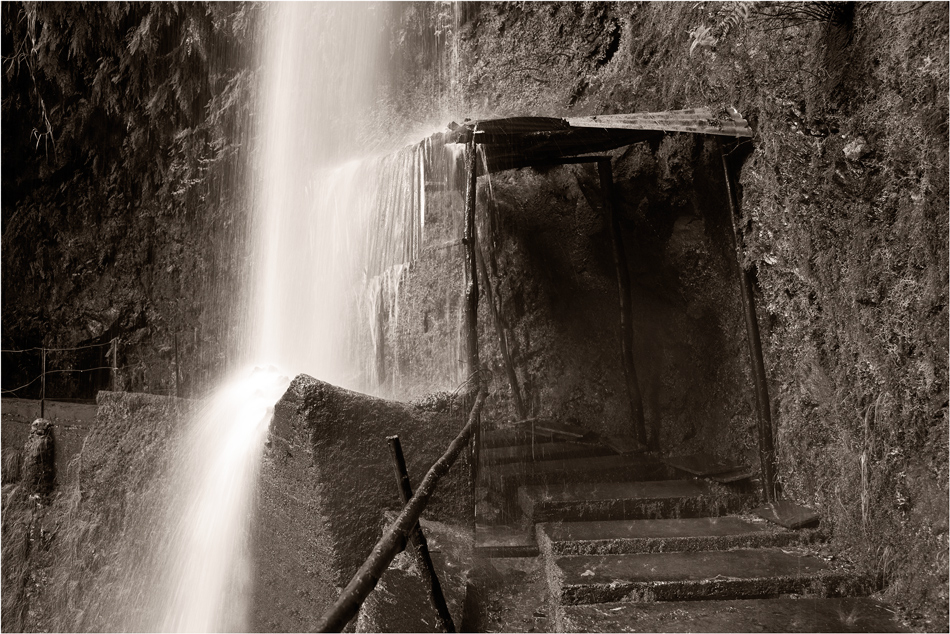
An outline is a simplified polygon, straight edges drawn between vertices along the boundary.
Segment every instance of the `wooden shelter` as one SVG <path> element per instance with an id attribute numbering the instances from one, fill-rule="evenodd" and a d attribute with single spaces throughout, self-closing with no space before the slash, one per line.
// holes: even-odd
<path id="1" fill-rule="evenodd" d="M 477 177 L 481 174 L 526 167 L 588 162 L 597 163 L 605 211 L 609 218 L 618 285 L 622 359 L 635 438 L 643 448 L 648 444 L 632 346 L 634 337 L 629 276 L 619 217 L 613 202 L 613 182 L 610 157 L 596 154 L 641 142 L 657 142 L 668 133 L 688 133 L 740 139 L 753 137 L 753 133 L 745 119 L 732 107 L 717 112 L 705 108 L 649 113 L 616 114 L 569 118 L 531 117 L 467 120 L 461 125 L 453 124 L 443 136 L 445 144 L 465 144 L 467 149 L 465 164 L 466 176 L 465 216 L 466 274 L 464 293 L 466 328 L 466 375 L 473 375 L 479 368 L 477 335 L 478 273 L 476 259 L 475 208 Z M 758 435 L 764 495 L 768 503 L 774 500 L 774 452 L 770 409 L 750 272 L 742 268 L 735 223 L 738 204 L 728 163 L 723 154 L 723 167 L 728 190 L 749 348 L 757 407 Z M 517 385 L 512 385 L 512 393 L 518 394 Z M 476 425 L 476 451 L 478 445 Z"/>

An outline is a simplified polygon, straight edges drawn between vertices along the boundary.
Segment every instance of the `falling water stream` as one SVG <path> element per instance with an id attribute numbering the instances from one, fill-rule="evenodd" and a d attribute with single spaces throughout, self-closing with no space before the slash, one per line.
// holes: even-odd
<path id="1" fill-rule="evenodd" d="M 380 381 L 372 360 L 382 344 L 376 317 L 382 304 L 397 312 L 399 285 L 407 263 L 420 253 L 425 222 L 426 143 L 398 151 L 370 151 L 356 141 L 377 96 L 381 8 L 359 4 L 283 3 L 270 5 L 262 59 L 262 81 L 257 133 L 254 235 L 246 348 L 238 354 L 253 361 L 252 368 L 225 383 L 193 419 L 173 482 L 171 532 L 155 593 L 156 606 L 145 629 L 168 631 L 247 630 L 250 625 L 247 605 L 254 577 L 247 544 L 259 465 L 273 407 L 294 375 L 304 372 L 333 384 L 373 393 Z"/>
<path id="2" fill-rule="evenodd" d="M 164 603 L 154 629 L 162 631 L 247 631 L 247 609 L 252 573 L 249 561 L 247 537 L 252 518 L 253 498 L 264 441 L 274 405 L 288 385 L 288 380 L 272 367 L 258 367 L 226 383 L 199 411 L 185 439 L 184 452 L 180 455 L 173 516 L 178 520 L 171 528 L 167 565 L 162 573 L 159 591 Z"/>

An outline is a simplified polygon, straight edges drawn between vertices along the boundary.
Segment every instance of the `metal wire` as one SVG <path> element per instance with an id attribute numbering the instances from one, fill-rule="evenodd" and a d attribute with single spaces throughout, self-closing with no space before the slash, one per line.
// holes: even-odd
<path id="1" fill-rule="evenodd" d="M 21 350 L 5 349 L 0 350 L 3 353 L 23 353 L 41 350 L 45 350 L 48 352 L 71 351 L 93 348 L 98 347 L 112 346 L 118 338 L 112 338 L 108 343 L 95 344 L 66 348 L 53 348 L 35 347 Z"/>
<path id="2" fill-rule="evenodd" d="M 43 375 L 39 375 L 33 379 L 33 380 L 26 384 L 11 390 L 4 390 L 0 391 L 0 393 L 12 393 L 20 390 L 30 385 L 40 379 Z"/>
<path id="3" fill-rule="evenodd" d="M 84 372 L 107 369 L 111 370 L 115 369 L 111 366 L 102 366 L 98 367 L 83 369 L 71 369 L 51 370 L 47 370 L 46 374 L 58 373 L 77 372 Z"/>
<path id="4" fill-rule="evenodd" d="M 48 370 L 44 373 L 46 374 L 76 372 L 84 372 L 107 369 L 108 370 L 117 370 L 126 368 L 132 366 L 125 366 L 122 368 L 114 368 L 111 366 L 102 366 L 98 367 L 83 369 L 70 369 Z M 42 373 L 26 384 L 9 390 L 0 390 L 0 393 L 6 394 L 16 392 L 34 383 L 43 377 Z"/>

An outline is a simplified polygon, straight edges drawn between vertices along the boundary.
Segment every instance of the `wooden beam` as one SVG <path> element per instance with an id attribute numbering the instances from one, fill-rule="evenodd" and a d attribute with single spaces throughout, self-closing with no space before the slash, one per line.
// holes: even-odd
<path id="1" fill-rule="evenodd" d="M 480 385 L 482 380 L 478 376 L 480 366 L 478 344 L 478 306 L 479 298 L 478 275 L 476 252 L 476 202 L 478 167 L 478 149 L 474 140 L 466 146 L 467 181 L 463 241 L 465 248 L 465 256 L 464 321 L 466 346 L 463 376 L 466 382 L 476 379 Z M 477 496 L 477 485 L 479 473 L 480 448 L 481 438 L 479 417 L 475 416 L 471 436 L 471 450 L 472 469 L 471 492 L 473 501 Z"/>
<path id="2" fill-rule="evenodd" d="M 437 612 L 437 622 L 442 632 L 454 633 L 456 630 L 429 552 L 427 541 L 422 531 L 421 525 L 417 521 L 410 533 L 409 538 L 414 548 L 417 568 L 429 592 L 430 601 Z M 387 438 L 390 448 L 397 485 L 402 503 L 408 504 L 413 494 L 408 472 L 399 437 L 395 435 Z"/>
<path id="3" fill-rule="evenodd" d="M 466 146 L 466 158 L 468 179 L 466 192 L 464 238 L 465 254 L 464 317 L 466 345 L 463 368 L 464 379 L 469 379 L 479 368 L 477 315 L 479 297 L 478 276 L 475 249 L 476 234 L 475 223 L 477 179 L 477 149 L 473 141 Z"/>
<path id="4" fill-rule="evenodd" d="M 733 108 L 728 109 L 726 115 L 717 117 L 709 108 L 650 113 L 644 113 L 601 115 L 586 117 L 567 118 L 566 121 L 573 127 L 580 127 L 610 129 L 647 130 L 694 133 L 738 137 L 752 137 L 753 133 L 745 119 Z"/>

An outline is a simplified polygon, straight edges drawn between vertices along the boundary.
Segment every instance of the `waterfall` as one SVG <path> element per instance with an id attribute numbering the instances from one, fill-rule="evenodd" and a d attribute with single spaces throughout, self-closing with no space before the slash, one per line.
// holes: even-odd
<path id="1" fill-rule="evenodd" d="M 178 457 L 177 477 L 173 482 L 175 494 L 170 511 L 171 531 L 166 563 L 159 577 L 158 594 L 162 601 L 151 629 L 159 631 L 246 631 L 248 627 L 247 607 L 252 589 L 252 572 L 249 560 L 247 535 L 251 525 L 253 501 L 263 446 L 274 405 L 289 385 L 289 380 L 274 369 L 259 367 L 226 383 L 197 413 Z"/>
<path id="2" fill-rule="evenodd" d="M 274 405 L 288 385 L 288 377 L 303 372 L 340 386 L 374 393 L 397 369 L 381 372 L 377 361 L 385 340 L 379 320 L 398 321 L 400 281 L 422 248 L 425 227 L 427 166 L 454 160 L 454 155 L 427 141 L 396 150 L 362 143 L 377 98 L 380 25 L 386 14 L 379 5 L 283 3 L 271 5 L 263 40 L 261 98 L 258 108 L 252 256 L 248 262 L 251 279 L 244 350 L 234 352 L 257 366 L 224 383 L 194 419 L 182 442 L 167 519 L 169 538 L 159 548 L 160 570 L 149 573 L 156 590 L 146 613 L 144 629 L 168 631 L 248 630 L 248 606 L 253 576 L 248 550 L 248 531 L 263 445 Z M 452 172 L 441 166 L 438 179 Z"/>

